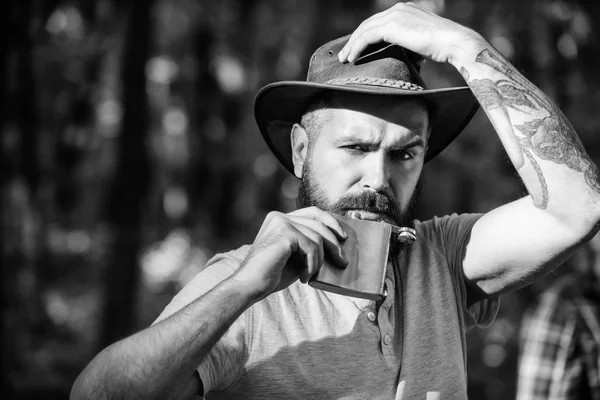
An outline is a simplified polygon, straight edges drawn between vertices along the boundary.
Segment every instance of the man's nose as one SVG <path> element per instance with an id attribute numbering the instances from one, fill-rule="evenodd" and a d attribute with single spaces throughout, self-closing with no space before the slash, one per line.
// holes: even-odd
<path id="1" fill-rule="evenodd" d="M 372 190 L 378 192 L 385 192 L 390 190 L 390 168 L 386 155 L 381 152 L 377 152 L 369 155 L 366 160 L 363 160 L 364 164 L 364 171 L 361 183 L 362 188 L 366 190 Z"/>

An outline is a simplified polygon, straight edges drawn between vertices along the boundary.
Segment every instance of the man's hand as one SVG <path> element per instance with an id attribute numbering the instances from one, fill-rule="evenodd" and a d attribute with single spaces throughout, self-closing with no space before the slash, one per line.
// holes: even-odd
<path id="1" fill-rule="evenodd" d="M 312 276 L 317 273 L 323 262 L 325 256 L 336 265 L 343 269 L 348 264 L 340 244 L 340 240 L 345 240 L 347 236 L 337 219 L 330 214 L 315 207 L 309 207 L 287 214 L 272 212 L 268 214 L 246 258 L 239 269 L 231 278 L 242 282 L 246 288 L 251 289 L 257 299 L 263 298 L 274 292 L 285 288 L 291 284 L 299 278 L 303 283 L 307 283 Z"/>
<path id="2" fill-rule="evenodd" d="M 364 49 L 369 45 L 383 41 L 403 47 L 434 61 L 444 63 L 452 63 L 455 54 L 464 52 L 483 40 L 475 31 L 423 9 L 412 3 L 404 3 L 400 2 L 390 8 L 367 19 L 354 31 L 349 40 L 339 54 L 339 61 L 344 62 L 352 62 L 356 60 Z"/>

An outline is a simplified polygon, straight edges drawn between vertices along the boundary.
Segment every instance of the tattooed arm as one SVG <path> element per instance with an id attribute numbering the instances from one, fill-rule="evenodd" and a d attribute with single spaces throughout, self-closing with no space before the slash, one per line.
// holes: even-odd
<path id="1" fill-rule="evenodd" d="M 435 61 L 449 63 L 459 70 L 473 91 L 493 125 L 507 153 L 527 188 L 529 195 L 491 211 L 481 218 L 474 226 L 463 265 L 464 274 L 471 290 L 470 301 L 520 287 L 542 275 L 561 263 L 582 243 L 593 236 L 600 227 L 600 179 L 598 169 L 587 155 L 572 126 L 555 104 L 543 93 L 520 74 L 488 43 L 476 32 L 427 11 L 411 3 L 399 3 L 391 8 L 364 21 L 353 34 L 339 56 L 340 61 L 353 61 L 368 44 L 384 41 L 400 45 Z"/>
<path id="2" fill-rule="evenodd" d="M 520 173 L 536 207 L 547 209 L 550 198 L 545 169 L 541 167 L 542 160 L 572 171 L 562 171 L 571 174 L 575 171 L 575 179 L 583 178 L 590 190 L 595 192 L 591 198 L 597 200 L 600 193 L 600 181 L 597 167 L 587 155 L 572 126 L 555 104 L 537 88 L 520 74 L 500 55 L 490 46 L 482 42 L 476 42 L 472 52 L 478 55 L 463 55 L 464 59 L 454 60 L 455 64 L 462 64 L 459 69 L 497 130 L 514 165 Z"/>
<path id="3" fill-rule="evenodd" d="M 600 176 L 597 166 L 591 161 L 572 126 L 555 103 L 524 77 L 491 46 L 479 38 L 466 50 L 458 52 L 452 63 L 461 73 L 475 94 L 490 120 L 527 189 L 529 196 L 489 212 L 474 227 L 464 264 L 465 274 L 484 294 L 496 293 L 520 287 L 562 263 L 580 243 L 593 236 L 599 228 Z"/>

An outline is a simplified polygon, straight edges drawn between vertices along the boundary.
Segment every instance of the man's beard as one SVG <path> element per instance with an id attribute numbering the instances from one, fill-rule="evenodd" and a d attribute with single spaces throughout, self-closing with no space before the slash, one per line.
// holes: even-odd
<path id="1" fill-rule="evenodd" d="M 307 160 L 303 167 L 301 182 L 298 191 L 297 204 L 298 208 L 302 208 L 311 206 L 315 206 L 325 211 L 341 215 L 345 215 L 350 211 L 364 211 L 381 214 L 387 217 L 379 220 L 390 223 L 400 227 L 413 227 L 416 203 L 422 187 L 422 177 L 419 177 L 415 190 L 410 199 L 405 209 L 401 209 L 396 201 L 384 193 L 371 191 L 364 191 L 358 194 L 352 195 L 348 194 L 343 196 L 335 202 L 328 201 L 324 191 L 315 181 L 310 160 Z M 402 245 L 396 239 L 393 234 L 390 243 L 390 257 L 393 258 L 397 257 L 402 249 Z"/>

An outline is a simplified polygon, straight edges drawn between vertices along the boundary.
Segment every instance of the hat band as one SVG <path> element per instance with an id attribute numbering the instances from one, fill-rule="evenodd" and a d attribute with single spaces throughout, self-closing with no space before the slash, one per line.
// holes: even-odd
<path id="1" fill-rule="evenodd" d="M 332 85 L 341 85 L 356 84 L 373 86 L 386 87 L 390 87 L 413 91 L 422 91 L 425 89 L 419 85 L 406 81 L 389 79 L 369 77 L 348 77 L 346 78 L 339 78 L 330 80 L 324 83 Z"/>

